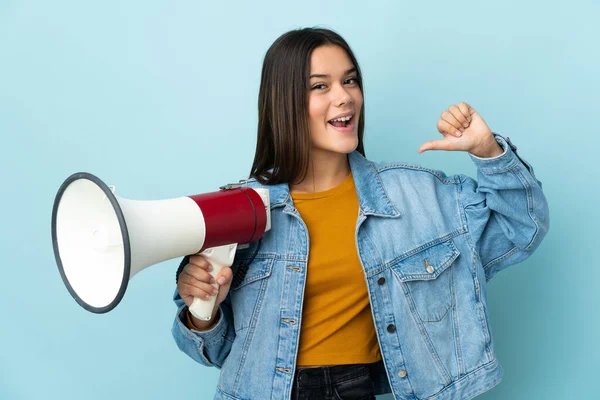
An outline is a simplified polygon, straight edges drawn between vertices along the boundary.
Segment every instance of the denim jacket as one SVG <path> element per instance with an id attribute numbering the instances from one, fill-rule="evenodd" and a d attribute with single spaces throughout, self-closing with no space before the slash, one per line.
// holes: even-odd
<path id="1" fill-rule="evenodd" d="M 447 176 L 443 172 L 405 163 L 373 163 L 356 151 L 348 155 L 359 201 L 355 235 L 357 252 L 364 271 L 373 319 L 383 360 L 373 372 L 376 394 L 392 393 L 395 399 L 461 400 L 474 397 L 490 389 L 502 380 L 503 370 L 495 354 L 486 298 L 486 283 L 502 269 L 525 260 L 537 248 L 549 229 L 549 210 L 542 188 L 531 166 L 519 156 L 509 138 L 493 133 L 504 152 L 496 157 L 482 158 L 469 154 L 477 169 L 477 180 L 462 174 Z M 272 229 L 264 234 L 261 243 L 237 251 L 232 267 L 235 277 L 237 265 L 248 260 L 258 250 L 242 279 L 234 279 L 228 295 L 221 305 L 218 323 L 210 331 L 189 330 L 184 323 L 186 307 L 176 290 L 173 298 L 179 310 L 171 330 L 178 348 L 200 364 L 220 368 L 220 375 L 214 399 L 290 399 L 298 350 L 309 249 L 308 230 L 292 201 L 287 184 L 263 186 L 251 178 L 247 183 L 252 188 L 267 187 L 270 192 Z"/>

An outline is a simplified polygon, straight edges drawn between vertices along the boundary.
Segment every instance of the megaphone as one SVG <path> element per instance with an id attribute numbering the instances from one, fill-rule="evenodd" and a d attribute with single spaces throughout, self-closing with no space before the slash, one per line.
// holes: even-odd
<path id="1" fill-rule="evenodd" d="M 270 227 L 270 210 L 269 193 L 267 189 L 253 189 L 240 184 L 222 186 L 219 191 L 163 200 L 131 200 L 116 196 L 113 187 L 108 186 L 96 176 L 84 171 L 70 176 L 61 185 L 55 198 L 52 214 L 52 238 L 55 257 L 61 277 L 71 295 L 84 309 L 96 313 L 105 313 L 117 306 L 125 293 L 129 280 L 136 274 L 147 267 L 170 259 L 193 254 L 204 254 L 214 267 L 210 274 L 215 278 L 223 267 L 232 265 L 238 245 L 247 245 L 259 240 Z M 217 297 L 212 295 L 209 300 L 195 298 L 189 309 L 196 318 L 209 321 Z"/>

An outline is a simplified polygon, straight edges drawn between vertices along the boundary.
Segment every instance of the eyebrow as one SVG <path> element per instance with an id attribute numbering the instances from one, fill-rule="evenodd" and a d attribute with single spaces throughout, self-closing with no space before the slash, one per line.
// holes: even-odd
<path id="1" fill-rule="evenodd" d="M 331 75 L 323 74 L 314 74 L 310 75 L 309 79 L 314 78 L 329 78 L 330 76 Z M 356 67 L 354 67 L 346 71 L 344 75 L 347 75 L 353 72 L 356 72 Z"/>

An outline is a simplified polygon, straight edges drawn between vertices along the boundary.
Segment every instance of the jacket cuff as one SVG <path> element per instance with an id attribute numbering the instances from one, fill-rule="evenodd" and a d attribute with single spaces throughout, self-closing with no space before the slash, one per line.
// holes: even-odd
<path id="1" fill-rule="evenodd" d="M 520 159 L 516 153 L 516 147 L 511 143 L 509 138 L 496 133 L 492 133 L 499 145 L 504 149 L 503 153 L 494 157 L 485 158 L 479 157 L 469 153 L 469 155 L 479 170 L 486 174 L 502 173 L 512 168 Z"/>
<path id="2" fill-rule="evenodd" d="M 200 331 L 188 328 L 185 322 L 187 319 L 187 313 L 188 307 L 185 305 L 178 309 L 177 318 L 177 325 L 181 332 L 199 345 L 205 344 L 207 345 L 214 342 L 218 342 L 222 340 L 226 333 L 226 325 L 224 321 L 222 309 L 217 314 L 219 319 L 215 326 L 207 330 Z"/>
<path id="3" fill-rule="evenodd" d="M 479 170 L 485 174 L 493 174 L 505 172 L 514 167 L 519 162 L 525 166 L 533 178 L 537 180 L 533 171 L 533 167 L 525 160 L 521 157 L 517 151 L 517 147 L 510 140 L 508 136 L 503 136 L 497 133 L 492 132 L 499 145 L 504 149 L 503 153 L 495 157 L 484 158 L 482 157 L 478 157 L 470 153 L 469 155 Z"/>

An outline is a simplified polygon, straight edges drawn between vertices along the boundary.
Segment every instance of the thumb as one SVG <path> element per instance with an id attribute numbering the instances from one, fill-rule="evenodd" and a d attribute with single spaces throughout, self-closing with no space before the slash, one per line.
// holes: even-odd
<path id="1" fill-rule="evenodd" d="M 220 272 L 216 279 L 217 283 L 221 286 L 223 286 L 227 287 L 231 284 L 232 278 L 233 272 L 232 274 L 232 269 L 229 267 L 224 267 Z M 224 278 L 224 282 L 222 284 L 221 282 L 221 278 Z"/>
<path id="2" fill-rule="evenodd" d="M 445 137 L 444 139 L 434 140 L 426 142 L 421 145 L 418 150 L 419 153 L 430 150 L 450 150 L 452 149 L 452 145 L 449 140 L 448 141 Z"/>
<path id="3" fill-rule="evenodd" d="M 233 275 L 231 267 L 224 267 L 220 273 L 217 278 L 217 283 L 219 284 L 219 288 L 217 298 L 215 302 L 215 307 L 218 307 L 224 300 L 228 294 L 232 283 L 232 277 Z M 223 277 L 226 281 L 222 284 L 218 281 Z"/>

